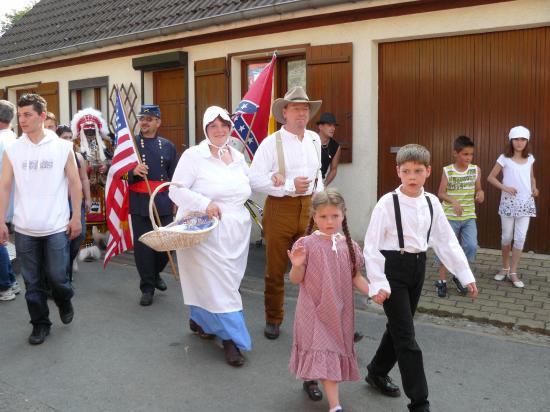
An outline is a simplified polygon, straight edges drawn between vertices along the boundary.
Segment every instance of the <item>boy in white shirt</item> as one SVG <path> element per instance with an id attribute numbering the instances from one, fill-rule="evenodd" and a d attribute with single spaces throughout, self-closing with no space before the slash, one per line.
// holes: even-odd
<path id="1" fill-rule="evenodd" d="M 0 181 L 0 244 L 5 244 L 8 239 L 8 231 L 4 219 L 13 182 L 15 182 L 14 210 L 15 242 L 17 257 L 21 264 L 21 273 L 25 281 L 26 290 L 25 297 L 33 329 L 28 342 L 34 345 L 43 343 L 50 330 L 49 310 L 45 290 L 45 280 L 51 286 L 53 298 L 59 309 L 59 313 L 62 323 L 67 324 L 72 321 L 74 313 L 71 301 L 73 293 L 66 271 L 69 259 L 69 241 L 78 236 L 82 230 L 80 211 L 82 196 L 82 188 L 71 143 L 59 138 L 55 133 L 44 128 L 44 121 L 46 117 L 46 102 L 41 96 L 34 94 L 23 94 L 18 103 L 18 114 L 19 124 L 23 132 L 22 136 L 5 151 L 2 164 L 2 173 Z M 69 220 L 68 194 L 71 198 L 73 214 Z"/>
<path id="2" fill-rule="evenodd" d="M 383 196 L 374 208 L 366 235 L 364 253 L 370 286 L 369 294 L 376 303 L 382 304 L 388 320 L 387 327 L 375 356 L 367 367 L 368 373 L 366 381 L 386 396 L 400 397 L 400 390 L 387 375 L 393 367 L 398 362 L 405 393 L 411 401 L 408 407 L 411 412 L 426 412 L 430 410 L 428 399 L 428 389 L 423 366 L 422 353 L 415 339 L 413 317 L 421 294 L 425 273 L 427 247 L 432 246 L 442 262 L 467 288 L 473 299 L 478 295 L 474 277 L 463 252 L 436 196 L 425 192 L 423 186 L 431 171 L 429 151 L 425 147 L 410 143 L 400 149 L 396 158 L 397 172 L 402 184 L 394 191 Z"/>

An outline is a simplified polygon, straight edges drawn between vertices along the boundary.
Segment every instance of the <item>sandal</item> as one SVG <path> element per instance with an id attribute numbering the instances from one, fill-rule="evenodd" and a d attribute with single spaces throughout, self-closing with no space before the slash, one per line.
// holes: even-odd
<path id="1" fill-rule="evenodd" d="M 502 281 L 507 278 L 509 274 L 510 268 L 503 268 L 494 276 L 494 280 L 501 281 Z"/>
<path id="2" fill-rule="evenodd" d="M 314 380 L 309 380 L 311 381 L 304 381 L 303 386 L 304 391 L 307 393 L 309 398 L 313 401 L 318 401 L 322 400 L 323 396 L 323 395 L 320 389 L 319 390 L 318 382 Z"/>
<path id="3" fill-rule="evenodd" d="M 524 288 L 525 285 L 524 284 L 519 278 L 517 274 L 518 273 L 509 273 L 511 274 L 507 275 L 507 279 L 512 282 L 515 287 L 520 288 Z"/>
<path id="4" fill-rule="evenodd" d="M 197 324 L 194 320 L 190 319 L 189 322 L 189 326 L 191 331 L 198 334 L 199 338 L 203 339 L 208 340 L 214 339 L 217 335 L 205 333 L 201 326 Z"/>

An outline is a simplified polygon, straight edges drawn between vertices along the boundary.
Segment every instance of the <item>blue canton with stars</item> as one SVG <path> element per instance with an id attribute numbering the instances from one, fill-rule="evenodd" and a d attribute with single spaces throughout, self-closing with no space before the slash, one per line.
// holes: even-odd
<path id="1" fill-rule="evenodd" d="M 259 145 L 254 133 L 250 128 L 248 123 L 243 115 L 245 114 L 252 115 L 258 111 L 259 107 L 260 106 L 248 100 L 242 100 L 237 108 L 235 117 L 233 119 L 235 131 L 242 142 L 246 144 L 247 148 L 251 153 L 255 153 Z"/>

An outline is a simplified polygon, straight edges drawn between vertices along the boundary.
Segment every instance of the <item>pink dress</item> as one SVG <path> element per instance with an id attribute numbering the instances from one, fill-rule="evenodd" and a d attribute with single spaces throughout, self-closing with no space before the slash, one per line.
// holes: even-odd
<path id="1" fill-rule="evenodd" d="M 293 247 L 304 246 L 306 253 L 306 269 L 304 279 L 301 284 L 295 313 L 293 346 L 289 366 L 290 371 L 303 380 L 315 380 L 320 379 L 336 381 L 360 380 L 353 339 L 355 329 L 354 300 L 350 258 L 346 241 L 343 235 L 336 243 L 337 254 L 332 248 L 332 239 L 315 234 L 298 239 Z M 357 270 L 365 266 L 362 251 L 356 243 L 352 241 L 355 253 Z"/>

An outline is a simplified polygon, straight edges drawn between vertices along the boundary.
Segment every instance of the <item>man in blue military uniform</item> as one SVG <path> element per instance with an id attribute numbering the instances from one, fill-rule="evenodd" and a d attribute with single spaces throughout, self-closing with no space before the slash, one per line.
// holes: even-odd
<path id="1" fill-rule="evenodd" d="M 171 180 L 177 164 L 177 154 L 174 144 L 157 134 L 161 124 L 161 113 L 158 105 L 143 105 L 138 115 L 140 128 L 140 132 L 136 139 L 136 144 L 142 163 L 135 167 L 133 171 L 129 172 L 128 180 L 130 191 L 130 209 L 134 242 L 134 256 L 137 269 L 141 279 L 140 284 L 142 295 L 140 302 L 141 306 L 148 306 L 152 304 L 155 289 L 163 291 L 168 288 L 160 276 L 160 272 L 164 269 L 168 261 L 167 252 L 157 252 L 137 240 L 141 235 L 153 229 L 149 216 L 149 201 L 150 197 L 144 177 L 147 176 L 151 190 L 152 191 L 161 184 Z M 174 206 L 168 196 L 168 187 L 156 194 L 155 201 L 162 227 L 168 224 L 173 220 Z"/>

